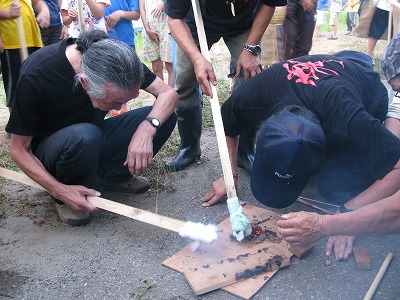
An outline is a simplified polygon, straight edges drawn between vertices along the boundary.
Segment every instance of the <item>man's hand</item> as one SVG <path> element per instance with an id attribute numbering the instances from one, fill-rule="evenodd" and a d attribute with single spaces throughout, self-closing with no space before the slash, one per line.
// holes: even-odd
<path id="1" fill-rule="evenodd" d="M 132 175 L 138 176 L 142 174 L 146 171 L 147 166 L 151 164 L 153 156 L 153 137 L 157 130 L 148 122 L 144 120 L 139 126 L 134 134 L 128 147 L 128 151 L 125 163 L 129 170 Z M 152 134 L 148 131 L 151 130 Z"/>
<path id="2" fill-rule="evenodd" d="M 116 11 L 115 11 L 108 16 L 106 18 L 106 25 L 108 30 L 109 30 L 115 27 L 115 26 L 120 20 L 122 18 L 123 12 L 122 10 L 118 10 Z"/>
<path id="3" fill-rule="evenodd" d="M 310 12 L 313 12 L 315 9 L 316 5 L 316 1 L 312 0 L 300 0 L 300 4 L 302 5 L 304 9 Z"/>
<path id="4" fill-rule="evenodd" d="M 254 56 L 250 51 L 244 50 L 241 54 L 237 62 L 236 72 L 236 76 L 239 76 L 242 70 L 243 70 L 244 79 L 246 80 L 258 74 L 262 71 L 262 66 L 258 56 Z"/>
<path id="5" fill-rule="evenodd" d="M 225 183 L 224 178 L 221 178 L 215 181 L 214 180 L 211 190 L 200 200 L 204 202 L 201 206 L 207 207 L 211 206 L 219 202 L 223 197 L 227 196 L 226 187 Z M 242 205 L 247 204 L 243 201 L 239 200 L 239 204 Z M 235 182 L 236 190 L 237 188 L 237 183 Z"/>
<path id="6" fill-rule="evenodd" d="M 9 19 L 16 19 L 16 18 L 20 17 L 20 11 L 21 5 L 15 2 L 13 2 L 10 4 L 9 15 Z"/>
<path id="7" fill-rule="evenodd" d="M 68 27 L 65 25 L 63 25 L 60 35 L 60 39 L 64 39 L 68 38 L 69 34 L 68 31 Z"/>
<path id="8" fill-rule="evenodd" d="M 331 236 L 333 237 L 329 237 L 326 247 L 326 255 L 329 256 L 331 255 L 333 249 L 334 249 L 336 260 L 339 261 L 343 259 L 344 257 L 345 250 L 347 247 L 347 254 L 351 254 L 353 247 L 353 243 L 356 237 L 352 236 Z"/>
<path id="9" fill-rule="evenodd" d="M 212 98 L 213 96 L 210 84 L 210 82 L 215 86 L 217 85 L 216 74 L 215 76 L 214 70 L 210 62 L 208 62 L 201 54 L 201 58 L 194 62 L 194 69 L 196 76 L 198 84 L 199 83 L 204 94 Z"/>
<path id="10" fill-rule="evenodd" d="M 277 222 L 278 228 L 278 233 L 282 235 L 283 239 L 289 243 L 294 246 L 306 246 L 319 240 L 324 236 L 324 225 L 323 216 L 316 213 L 304 212 L 303 211 L 299 212 L 289 213 L 281 216 L 282 219 Z"/>
<path id="11" fill-rule="evenodd" d="M 100 192 L 96 191 L 97 190 L 90 189 L 80 185 L 64 185 L 63 183 L 62 188 L 57 188 L 53 194 L 52 192 L 53 197 L 63 202 L 67 205 L 72 209 L 76 211 L 86 210 L 89 211 L 93 211 L 97 209 L 97 207 L 93 205 L 86 200 L 86 196 L 100 196 Z"/>
<path id="12" fill-rule="evenodd" d="M 50 16 L 48 10 L 46 11 L 37 13 L 36 20 L 41 29 L 48 28 L 50 24 Z"/>

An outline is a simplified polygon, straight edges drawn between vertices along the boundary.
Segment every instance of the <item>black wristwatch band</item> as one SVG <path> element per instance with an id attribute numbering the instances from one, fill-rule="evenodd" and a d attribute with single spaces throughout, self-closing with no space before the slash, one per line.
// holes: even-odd
<path id="1" fill-rule="evenodd" d="M 345 207 L 344 204 L 341 204 L 339 207 L 340 214 L 341 213 L 351 212 L 354 210 Z"/>

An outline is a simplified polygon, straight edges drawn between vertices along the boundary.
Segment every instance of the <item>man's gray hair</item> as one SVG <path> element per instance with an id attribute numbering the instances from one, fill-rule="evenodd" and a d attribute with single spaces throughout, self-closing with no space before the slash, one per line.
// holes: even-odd
<path id="1" fill-rule="evenodd" d="M 130 92 L 141 82 L 143 75 L 143 70 L 142 63 L 132 48 L 126 44 L 117 40 L 102 35 L 101 31 L 97 30 L 83 31 L 77 41 L 77 50 L 83 53 L 81 64 L 81 69 L 77 76 L 83 78 L 88 86 L 87 94 L 91 97 L 101 99 L 106 97 L 105 83 L 109 83 L 122 91 Z"/>

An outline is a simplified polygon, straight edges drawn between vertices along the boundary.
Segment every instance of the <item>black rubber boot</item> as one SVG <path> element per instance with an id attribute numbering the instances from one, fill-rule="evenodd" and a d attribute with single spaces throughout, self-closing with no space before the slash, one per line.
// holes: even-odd
<path id="1" fill-rule="evenodd" d="M 237 163 L 238 167 L 240 167 L 246 170 L 251 174 L 253 164 L 254 160 L 255 148 L 255 137 L 256 133 L 250 132 L 242 132 L 240 135 L 238 148 L 237 159 Z"/>
<path id="2" fill-rule="evenodd" d="M 200 144 L 200 140 L 202 128 L 202 107 L 200 107 L 195 109 L 186 111 L 177 111 L 178 123 L 178 130 L 181 140 L 180 148 L 176 156 L 170 161 L 165 165 L 166 169 L 173 171 L 183 170 L 189 165 L 199 158 L 201 154 Z"/>

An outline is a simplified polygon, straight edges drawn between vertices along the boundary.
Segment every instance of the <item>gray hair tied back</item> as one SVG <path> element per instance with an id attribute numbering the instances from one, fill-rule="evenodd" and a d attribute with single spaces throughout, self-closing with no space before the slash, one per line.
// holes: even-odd
<path id="1" fill-rule="evenodd" d="M 107 83 L 112 85 L 123 92 L 130 92 L 141 82 L 143 75 L 143 70 L 142 63 L 132 48 L 126 44 L 117 40 L 109 38 L 106 33 L 100 30 L 88 30 L 82 32 L 76 42 L 78 51 L 82 53 L 81 70 L 76 76 L 84 78 L 88 86 L 87 94 L 91 97 L 101 99 L 106 97 L 106 93 L 105 84 Z"/>

